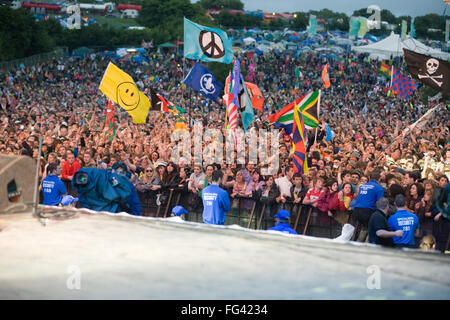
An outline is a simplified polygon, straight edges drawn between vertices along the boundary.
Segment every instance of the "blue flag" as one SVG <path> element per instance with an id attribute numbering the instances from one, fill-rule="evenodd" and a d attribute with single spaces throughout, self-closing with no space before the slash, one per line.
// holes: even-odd
<path id="1" fill-rule="evenodd" d="M 252 104 L 247 89 L 245 85 L 245 82 L 242 76 L 242 74 L 240 74 L 241 83 L 243 88 L 244 93 L 242 97 L 241 96 L 241 100 L 240 104 L 242 108 L 246 108 L 241 112 L 241 117 L 243 125 L 244 131 L 247 131 L 248 128 L 253 121 L 254 119 L 254 113 Z"/>
<path id="2" fill-rule="evenodd" d="M 216 81 L 212 72 L 205 68 L 200 63 L 196 63 L 192 69 L 186 77 L 184 83 L 205 96 L 207 98 L 216 101 L 220 93 L 222 88 L 222 84 Z"/>
<path id="3" fill-rule="evenodd" d="M 220 29 L 202 26 L 195 23 L 185 18 L 184 19 L 184 57 L 189 59 L 200 60 L 208 62 L 219 62 L 227 64 L 231 63 L 233 61 L 232 40 L 228 38 L 226 32 Z"/>

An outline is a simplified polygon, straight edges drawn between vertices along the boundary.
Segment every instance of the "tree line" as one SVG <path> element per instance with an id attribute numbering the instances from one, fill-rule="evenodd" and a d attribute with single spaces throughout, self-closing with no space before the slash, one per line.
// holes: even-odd
<path id="1" fill-rule="evenodd" d="M 148 41 L 152 38 L 156 45 L 169 41 L 183 40 L 183 17 L 207 26 L 225 28 L 259 28 L 273 30 L 280 30 L 287 28 L 297 31 L 304 30 L 308 27 L 310 13 L 321 19 L 326 20 L 326 30 L 339 30 L 348 33 L 349 25 L 349 18 L 346 14 L 324 9 L 319 11 L 295 12 L 295 18 L 290 20 L 282 19 L 275 19 L 269 22 L 264 21 L 259 17 L 246 14 L 231 14 L 226 9 L 244 10 L 244 6 L 240 0 L 201 0 L 192 4 L 190 0 L 129 0 L 123 1 L 115 0 L 120 3 L 128 2 L 143 5 L 137 21 L 141 26 L 145 26 L 146 30 L 131 30 L 117 29 L 103 24 L 92 24 L 71 30 L 63 28 L 55 19 L 51 18 L 41 21 L 35 21 L 31 13 L 23 9 L 13 10 L 5 6 L 0 7 L 0 61 L 6 61 L 51 51 L 55 47 L 64 46 L 72 50 L 81 46 L 96 47 L 106 50 L 122 45 L 139 45 L 142 40 Z M 443 40 L 444 36 L 442 32 L 427 31 L 433 29 L 445 30 L 445 17 L 434 14 L 429 14 L 415 18 L 416 37 Z M 408 31 L 410 27 L 411 17 L 405 16 L 397 17 L 387 10 L 381 10 L 381 19 L 397 26 L 395 32 L 400 33 L 402 19 L 408 21 Z M 378 30 L 373 29 L 369 32 L 375 35 L 387 35 L 391 32 L 384 26 Z M 367 8 L 354 11 L 353 15 L 368 17 Z M 222 9 L 219 14 L 212 16 L 207 13 L 207 9 Z"/>

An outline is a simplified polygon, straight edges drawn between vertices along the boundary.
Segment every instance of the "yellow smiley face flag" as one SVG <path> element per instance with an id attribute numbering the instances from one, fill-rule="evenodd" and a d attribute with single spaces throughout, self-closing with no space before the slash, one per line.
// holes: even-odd
<path id="1" fill-rule="evenodd" d="M 146 123 L 146 119 L 149 111 L 150 103 L 149 99 L 140 91 L 131 77 L 115 65 L 110 62 L 105 72 L 99 88 L 108 98 L 121 107 L 133 118 L 133 123 L 137 124 Z"/>

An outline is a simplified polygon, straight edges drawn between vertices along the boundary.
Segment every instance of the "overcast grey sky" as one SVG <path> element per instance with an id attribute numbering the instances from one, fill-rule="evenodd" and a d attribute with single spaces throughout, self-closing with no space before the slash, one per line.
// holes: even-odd
<path id="1" fill-rule="evenodd" d="M 244 4 L 244 9 L 253 11 L 259 9 L 270 12 L 279 12 L 277 13 L 287 12 L 317 10 L 327 8 L 333 11 L 346 13 L 348 15 L 352 14 L 354 10 L 366 8 L 370 5 L 377 5 L 382 9 L 389 9 L 395 16 L 409 15 L 414 17 L 430 13 L 435 13 L 441 15 L 444 11 L 446 5 L 443 0 L 241 0 Z M 446 14 L 450 14 L 450 8 L 447 8 Z"/>

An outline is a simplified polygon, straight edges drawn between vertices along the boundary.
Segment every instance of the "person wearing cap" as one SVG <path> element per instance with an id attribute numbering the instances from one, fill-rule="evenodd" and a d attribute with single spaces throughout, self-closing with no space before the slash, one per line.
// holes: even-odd
<path id="1" fill-rule="evenodd" d="M 279 210 L 277 214 L 274 216 L 276 219 L 276 226 L 272 227 L 267 230 L 276 231 L 292 234 L 298 234 L 295 230 L 291 228 L 289 224 L 290 214 L 287 210 Z"/>
<path id="2" fill-rule="evenodd" d="M 183 206 L 179 206 L 179 205 L 173 208 L 171 212 L 171 216 L 174 217 L 174 216 L 179 217 L 184 220 L 185 220 L 185 215 L 189 213 L 188 212 Z"/>
<path id="3" fill-rule="evenodd" d="M 230 199 L 228 193 L 223 189 L 220 186 L 223 176 L 223 171 L 217 170 L 212 173 L 212 184 L 203 189 L 202 193 L 203 207 L 204 205 L 203 216 L 203 222 L 207 224 L 211 224 L 224 225 L 226 217 L 224 213 L 230 211 Z"/>
<path id="4" fill-rule="evenodd" d="M 136 215 L 137 216 L 141 215 L 142 210 L 142 206 L 137 193 L 135 186 L 128 180 L 129 186 L 131 190 L 131 194 L 128 200 L 127 204 L 127 208 L 124 208 L 124 211 L 132 215 Z M 119 175 L 125 176 L 129 179 L 131 177 L 131 173 L 128 171 L 127 166 L 122 162 L 120 161 L 113 164 L 112 168 L 113 172 L 114 172 Z"/>

